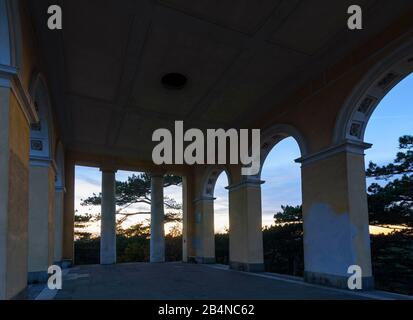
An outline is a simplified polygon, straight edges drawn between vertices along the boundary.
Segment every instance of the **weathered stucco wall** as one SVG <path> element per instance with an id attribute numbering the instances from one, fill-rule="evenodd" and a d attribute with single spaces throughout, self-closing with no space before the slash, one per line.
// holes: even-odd
<path id="1" fill-rule="evenodd" d="M 28 177 L 29 127 L 25 117 L 15 97 L 10 89 L 1 87 L 0 92 L 0 168 L 0 238 L 0 298 L 9 299 L 14 297 L 22 292 L 26 286 L 27 280 L 27 238 L 28 232 L 27 228 L 28 216 Z"/>
<path id="2" fill-rule="evenodd" d="M 371 264 L 368 215 L 364 173 L 364 156 L 346 152 L 342 152 L 329 157 L 303 166 L 302 171 L 303 203 L 305 272 L 312 274 L 312 282 L 318 282 L 346 287 L 347 271 L 350 266 L 357 265 L 361 267 L 364 279 L 372 276 Z"/>

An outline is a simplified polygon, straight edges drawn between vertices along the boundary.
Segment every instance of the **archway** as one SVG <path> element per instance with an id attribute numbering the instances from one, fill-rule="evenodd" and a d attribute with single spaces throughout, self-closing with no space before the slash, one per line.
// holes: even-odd
<path id="1" fill-rule="evenodd" d="M 400 144 L 402 137 L 413 136 L 413 109 L 411 103 L 413 99 L 413 75 L 411 74 L 397 84 L 380 102 L 368 122 L 365 133 L 365 140 L 372 144 L 372 148 L 366 150 L 367 186 L 371 243 L 372 265 L 376 288 L 385 291 L 391 291 L 404 294 L 413 294 L 411 286 L 413 275 L 411 249 L 413 245 L 413 194 L 408 190 L 413 190 L 413 179 L 411 159 L 408 152 L 412 150 L 412 143 L 411 138 Z"/>
<path id="2" fill-rule="evenodd" d="M 364 143 L 364 137 L 367 125 L 370 118 L 376 108 L 387 93 L 411 73 L 413 72 L 413 39 L 412 38 L 394 52 L 377 64 L 363 79 L 354 89 L 349 96 L 341 110 L 336 122 L 333 139 L 333 144 L 339 144 L 346 140 Z"/>
<path id="3" fill-rule="evenodd" d="M 8 0 L 0 0 L 0 66 L 6 66 L 14 68 L 16 70 L 1 70 L 7 73 L 9 72 L 16 73 L 18 68 L 21 66 L 21 39 L 20 24 L 19 5 L 18 1 Z"/>
<path id="4" fill-rule="evenodd" d="M 347 100 L 338 118 L 334 134 L 334 143 L 339 144 L 346 141 L 365 149 L 365 164 L 367 176 L 366 181 L 370 230 L 371 252 L 373 274 L 378 289 L 403 293 L 412 294 L 410 283 L 413 278 L 413 269 L 402 265 L 411 265 L 410 251 L 413 240 L 413 235 L 411 231 L 412 201 L 412 196 L 403 190 L 413 190 L 411 183 L 412 177 L 407 158 L 403 160 L 403 156 L 396 156 L 397 152 L 408 156 L 410 145 L 408 140 L 399 146 L 398 141 L 401 136 L 413 135 L 413 111 L 411 107 L 413 82 L 413 41 L 412 39 L 378 63 L 364 78 L 354 90 Z M 396 169 L 403 162 L 401 171 Z M 398 162 L 393 160 L 402 157 Z M 382 261 L 386 261 L 386 268 Z"/>
<path id="5" fill-rule="evenodd" d="M 302 276 L 304 267 L 303 242 L 302 202 L 301 185 L 301 172 L 300 165 L 294 162 L 300 157 L 300 148 L 296 140 L 292 137 L 287 137 L 281 140 L 276 139 L 274 144 L 269 148 L 265 156 L 265 161 L 262 168 L 261 175 L 261 180 L 266 181 L 262 186 L 263 239 L 265 271 L 270 272 L 298 276 Z"/>
<path id="6" fill-rule="evenodd" d="M 231 184 L 231 177 L 228 171 L 224 168 L 209 168 L 204 176 L 202 183 L 201 195 L 196 201 L 195 205 L 196 215 L 195 219 L 196 225 L 196 260 L 200 263 L 229 263 L 229 236 L 228 232 L 229 226 L 228 199 L 228 192 L 225 188 Z"/>

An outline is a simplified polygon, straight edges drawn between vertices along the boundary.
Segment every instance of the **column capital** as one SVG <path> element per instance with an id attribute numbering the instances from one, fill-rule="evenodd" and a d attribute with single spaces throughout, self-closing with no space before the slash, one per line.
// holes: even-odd
<path id="1" fill-rule="evenodd" d="M 110 166 L 101 166 L 100 171 L 103 173 L 115 173 L 119 170 L 115 168 L 116 167 Z"/>
<path id="2" fill-rule="evenodd" d="M 193 203 L 194 203 L 197 204 L 195 203 L 206 202 L 212 202 L 216 200 L 216 198 L 214 197 L 199 197 L 201 198 L 194 199 Z"/>
<path id="3" fill-rule="evenodd" d="M 0 87 L 10 88 L 14 92 L 15 96 L 18 101 L 18 105 L 21 109 L 26 119 L 29 124 L 36 123 L 39 121 L 39 116 L 34 105 L 34 102 L 29 93 L 25 88 L 19 75 L 17 68 L 9 65 L 0 64 Z"/>
<path id="4" fill-rule="evenodd" d="M 231 185 L 225 188 L 229 191 L 234 191 L 239 189 L 248 187 L 255 188 L 260 188 L 262 184 L 266 183 L 263 180 L 255 178 L 246 178 L 246 179 L 238 183 Z"/>
<path id="5" fill-rule="evenodd" d="M 326 148 L 319 152 L 314 153 L 310 155 L 297 159 L 294 161 L 303 165 L 307 165 L 321 160 L 326 159 L 335 155 L 343 152 L 360 155 L 364 155 L 364 151 L 371 148 L 372 144 L 362 142 L 353 140 L 346 139 L 342 143 Z"/>
<path id="6" fill-rule="evenodd" d="M 57 165 L 54 159 L 53 159 L 46 157 L 42 157 L 30 156 L 30 158 L 29 162 L 30 166 L 39 167 L 51 167 L 54 171 L 54 173 L 57 173 Z"/>
<path id="7" fill-rule="evenodd" d="M 148 174 L 152 177 L 150 178 L 164 178 L 165 174 L 164 172 L 151 172 Z"/>
<path id="8" fill-rule="evenodd" d="M 66 188 L 63 186 L 56 186 L 55 189 L 56 192 L 61 192 L 65 193 L 66 192 Z"/>

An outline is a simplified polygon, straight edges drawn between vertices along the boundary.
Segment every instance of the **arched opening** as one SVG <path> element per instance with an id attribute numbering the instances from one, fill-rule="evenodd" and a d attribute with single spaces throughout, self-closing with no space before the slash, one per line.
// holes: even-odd
<path id="1" fill-rule="evenodd" d="M 302 197 L 301 190 L 301 172 L 300 165 L 293 161 L 300 158 L 300 148 L 296 140 L 291 137 L 276 140 L 277 142 L 272 146 L 268 146 L 270 151 L 266 154 L 261 174 L 261 180 L 266 181 L 262 186 L 262 207 L 264 259 L 265 269 L 268 272 L 298 276 L 302 277 L 304 268 L 303 245 Z"/>
<path id="2" fill-rule="evenodd" d="M 6 0 L 0 0 L 0 65 L 2 65 L 17 68 L 21 67 L 21 37 L 20 26 L 19 3 L 18 1 Z M 3 70 L 7 72 L 8 70 Z"/>
<path id="3" fill-rule="evenodd" d="M 373 272 L 377 289 L 395 292 L 413 295 L 412 285 L 413 281 L 413 258 L 412 254 L 413 240 L 413 162 L 412 154 L 413 148 L 413 110 L 412 106 L 413 96 L 413 75 L 410 75 L 400 82 L 382 99 L 373 113 L 366 126 L 364 139 L 373 145 L 371 149 L 367 150 L 365 160 L 367 171 L 367 185 Z"/>
<path id="4" fill-rule="evenodd" d="M 370 232 L 372 267 L 376 288 L 387 291 L 408 294 L 412 294 L 413 271 L 412 267 L 413 261 L 412 253 L 413 239 L 412 225 L 413 207 L 412 161 L 413 109 L 411 105 L 413 88 L 413 41 L 410 40 L 375 66 L 365 77 L 354 90 L 343 107 L 337 121 L 334 138 L 336 145 L 345 141 L 358 144 L 367 149 L 365 153 L 366 179 Z"/>
<path id="5" fill-rule="evenodd" d="M 196 261 L 202 263 L 214 263 L 229 264 L 229 220 L 228 191 L 226 187 L 231 184 L 231 178 L 227 170 L 223 168 L 210 168 L 205 174 L 202 183 L 202 188 L 201 193 L 195 204 L 196 215 L 195 219 L 196 227 Z"/>

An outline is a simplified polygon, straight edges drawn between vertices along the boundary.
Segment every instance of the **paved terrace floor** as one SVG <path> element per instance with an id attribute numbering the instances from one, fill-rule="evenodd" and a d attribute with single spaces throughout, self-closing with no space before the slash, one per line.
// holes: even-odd
<path id="1" fill-rule="evenodd" d="M 234 299 L 256 300 L 305 299 L 351 300 L 356 299 L 402 299 L 407 297 L 375 291 L 366 293 L 352 293 L 347 291 L 307 284 L 298 278 L 282 276 L 267 273 L 253 274 L 233 271 L 224 266 L 216 265 L 203 265 L 176 263 L 155 264 L 134 263 L 109 266 L 96 265 L 75 267 L 64 272 L 63 289 L 57 292 L 46 289 L 32 288 L 32 291 L 37 293 L 31 297 L 38 300 L 54 299 L 59 300 L 121 300 L 194 300 L 203 299 L 207 300 Z"/>

